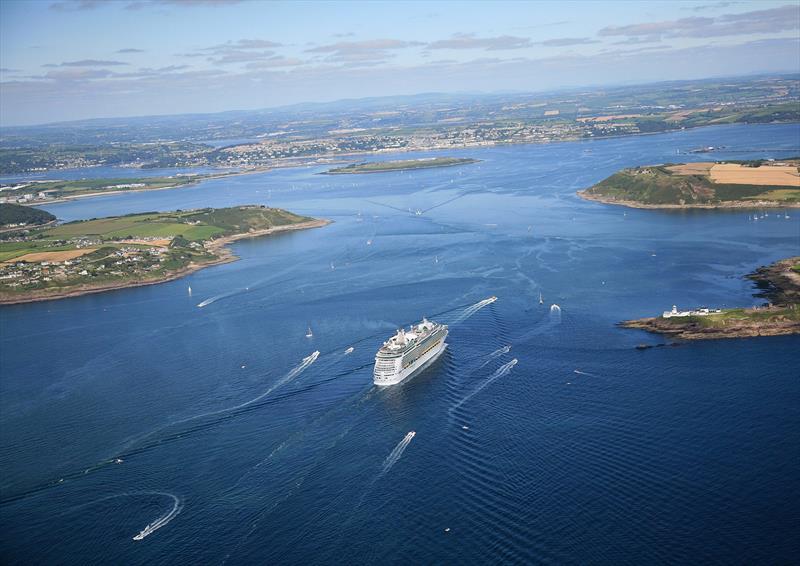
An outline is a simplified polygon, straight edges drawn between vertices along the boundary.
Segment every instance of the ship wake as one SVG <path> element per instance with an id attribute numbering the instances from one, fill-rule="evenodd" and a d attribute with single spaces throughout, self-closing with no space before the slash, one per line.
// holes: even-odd
<path id="1" fill-rule="evenodd" d="M 451 414 L 458 410 L 463 405 L 485 388 L 501 377 L 509 373 L 518 362 L 518 359 L 514 358 L 509 362 L 497 369 L 494 373 L 471 392 L 455 404 L 449 411 Z"/>
<path id="2" fill-rule="evenodd" d="M 489 354 L 483 364 L 478 369 L 482 368 L 493 360 L 500 356 L 509 352 L 511 348 L 511 345 L 507 345 L 501 348 L 500 348 Z"/>
<path id="3" fill-rule="evenodd" d="M 488 305 L 494 303 L 497 299 L 497 297 L 493 296 L 478 302 L 469 306 L 463 311 L 454 318 L 451 324 L 457 324 L 463 322 L 469 318 L 483 308 Z"/>
<path id="4" fill-rule="evenodd" d="M 401 457 L 403 453 L 415 436 L 416 432 L 411 430 L 395 447 L 387 457 L 384 462 L 381 474 L 386 474 Z"/>
<path id="5" fill-rule="evenodd" d="M 167 493 L 159 493 L 162 495 L 172 498 L 173 502 L 172 508 L 166 513 L 144 527 L 137 535 L 133 536 L 133 540 L 140 541 L 166 525 L 174 519 L 180 512 L 182 508 L 181 502 L 177 496 Z"/>

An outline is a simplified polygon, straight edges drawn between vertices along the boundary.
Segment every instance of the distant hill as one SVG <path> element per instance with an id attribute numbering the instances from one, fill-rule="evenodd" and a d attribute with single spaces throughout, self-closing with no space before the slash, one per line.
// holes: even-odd
<path id="1" fill-rule="evenodd" d="M 52 221 L 57 218 L 49 212 L 35 208 L 14 204 L 0 204 L 0 226 L 6 226 L 12 224 L 41 225 Z"/>
<path id="2" fill-rule="evenodd" d="M 714 163 L 710 162 L 656 165 L 623 169 L 590 188 L 579 193 L 583 198 L 607 203 L 650 208 L 670 207 L 725 206 L 734 207 L 774 205 L 779 206 L 800 206 L 800 159 L 793 158 L 776 162 L 759 161 Z"/>

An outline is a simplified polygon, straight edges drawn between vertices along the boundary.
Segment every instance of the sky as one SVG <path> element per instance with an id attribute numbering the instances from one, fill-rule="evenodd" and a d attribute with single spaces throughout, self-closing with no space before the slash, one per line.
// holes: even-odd
<path id="1" fill-rule="evenodd" d="M 511 2 L 419 1 L 325 2 L 233 0 L 0 0 L 0 127 L 89 118 L 211 112 L 272 107 L 296 103 L 428 92 L 466 92 L 543 91 L 586 86 L 605 86 L 764 73 L 800 73 L 800 1 L 611 1 Z"/>

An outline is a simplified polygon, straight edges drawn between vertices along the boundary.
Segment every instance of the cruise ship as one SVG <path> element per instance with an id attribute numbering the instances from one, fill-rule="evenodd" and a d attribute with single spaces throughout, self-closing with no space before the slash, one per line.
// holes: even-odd
<path id="1" fill-rule="evenodd" d="M 407 330 L 400 329 L 397 333 L 384 343 L 376 354 L 374 370 L 374 384 L 381 386 L 397 384 L 420 372 L 437 358 L 446 348 L 445 340 L 448 334 L 448 326 L 424 319 Z"/>

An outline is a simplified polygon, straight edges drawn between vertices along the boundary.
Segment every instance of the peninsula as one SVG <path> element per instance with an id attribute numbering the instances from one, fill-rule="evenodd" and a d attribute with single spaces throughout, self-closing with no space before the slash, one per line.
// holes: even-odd
<path id="1" fill-rule="evenodd" d="M 0 242 L 0 305 L 62 298 L 128 287 L 153 284 L 175 279 L 202 268 L 237 259 L 224 245 L 241 238 L 256 237 L 282 231 L 320 227 L 330 222 L 297 215 L 281 209 L 255 205 L 218 209 L 208 208 L 186 211 L 141 213 L 123 216 L 71 222 L 54 226 L 27 228 L 3 233 Z"/>
<path id="2" fill-rule="evenodd" d="M 626 328 L 635 328 L 688 340 L 730 338 L 800 334 L 800 256 L 781 260 L 771 265 L 760 268 L 746 277 L 755 281 L 760 290 L 756 296 L 767 299 L 769 304 L 760 307 L 713 310 L 706 309 L 684 312 L 669 311 L 658 317 L 625 321 L 619 324 Z"/>
<path id="3" fill-rule="evenodd" d="M 407 160 L 400 160 L 373 162 L 368 162 L 353 164 L 342 167 L 329 170 L 324 174 L 356 174 L 375 173 L 445 167 L 475 163 L 479 160 L 468 158 L 435 157 Z"/>
<path id="4" fill-rule="evenodd" d="M 106 178 L 71 180 L 34 180 L 9 184 L 0 184 L 0 204 L 9 203 L 36 205 L 50 204 L 78 198 L 117 193 L 177 188 L 196 184 L 204 180 L 230 176 L 238 174 L 232 170 L 207 174 L 178 174 L 170 176 L 121 178 Z"/>
<path id="5" fill-rule="evenodd" d="M 800 157 L 777 161 L 758 160 L 654 165 L 623 169 L 590 188 L 577 193 L 584 199 L 636 208 L 747 208 L 800 207 Z"/>

